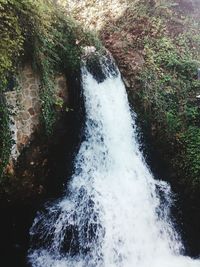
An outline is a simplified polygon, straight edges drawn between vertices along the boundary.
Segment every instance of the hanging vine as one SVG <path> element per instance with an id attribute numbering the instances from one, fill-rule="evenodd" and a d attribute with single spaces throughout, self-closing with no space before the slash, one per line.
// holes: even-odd
<path id="1" fill-rule="evenodd" d="M 4 98 L 4 93 L 6 89 L 9 75 L 15 75 L 17 70 L 22 62 L 31 61 L 33 68 L 40 76 L 40 97 L 42 109 L 42 120 L 47 136 L 51 135 L 56 118 L 56 113 L 55 83 L 54 78 L 57 73 L 65 73 L 68 71 L 72 72 L 79 68 L 82 50 L 82 46 L 89 45 L 93 45 L 100 49 L 101 45 L 96 36 L 88 32 L 83 31 L 82 27 L 76 23 L 62 10 L 60 10 L 53 0 L 23 0 L 19 1 L 11 0 L 0 0 L 0 33 L 1 37 L 0 44 L 0 78 L 1 78 L 0 93 L 0 177 L 2 177 L 6 166 L 8 164 L 13 143 L 12 138 L 12 134 L 10 131 L 10 114 L 9 109 Z"/>

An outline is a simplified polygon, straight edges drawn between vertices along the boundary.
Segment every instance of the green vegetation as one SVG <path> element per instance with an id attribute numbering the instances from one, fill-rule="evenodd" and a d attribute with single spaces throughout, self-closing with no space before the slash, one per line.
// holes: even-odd
<path id="1" fill-rule="evenodd" d="M 127 82 L 129 97 L 138 116 L 138 120 L 141 124 L 144 130 L 144 134 L 158 153 L 173 175 L 170 179 L 174 181 L 174 184 L 183 186 L 189 192 L 199 192 L 200 188 L 200 166 L 199 161 L 200 149 L 198 145 L 199 141 L 200 119 L 200 102 L 196 97 L 200 92 L 200 82 L 197 78 L 197 70 L 200 66 L 200 37 L 199 33 L 200 23 L 199 17 L 200 5 L 198 1 L 162 0 L 143 0 L 139 1 L 127 0 L 128 7 L 124 14 L 116 21 L 109 22 L 101 32 L 105 45 L 112 53 L 116 59 L 120 69 Z"/>
<path id="2" fill-rule="evenodd" d="M 167 3 L 162 0 L 162 5 L 158 5 L 158 1 L 149 1 L 149 6 L 147 10 L 147 3 L 140 1 L 138 10 L 144 11 L 137 16 L 138 24 L 142 27 L 141 32 L 145 34 L 138 34 L 137 38 L 144 52 L 144 56 L 145 62 L 141 70 L 137 75 L 138 90 L 134 96 L 134 100 L 137 104 L 137 109 L 140 115 L 141 120 L 152 132 L 154 142 L 165 155 L 164 157 L 170 167 L 176 174 L 178 183 L 187 185 L 189 191 L 200 190 L 200 149 L 199 145 L 200 139 L 200 130 L 199 126 L 200 118 L 200 104 L 196 98 L 200 91 L 200 82 L 197 78 L 197 70 L 200 65 L 200 40 L 199 33 L 200 21 L 184 13 L 184 9 L 179 11 L 173 1 Z"/>
<path id="3" fill-rule="evenodd" d="M 40 93 L 42 108 L 42 117 L 47 135 L 51 135 L 56 116 L 55 106 L 56 100 L 54 90 L 54 78 L 55 74 L 61 72 L 63 73 L 76 71 L 79 67 L 82 50 L 82 46 L 93 45 L 100 49 L 101 45 L 97 38 L 89 32 L 85 32 L 82 27 L 75 22 L 55 4 L 53 0 L 23 0 L 19 1 L 11 0 L 0 0 L 0 33 L 1 37 L 0 44 L 0 76 L 1 80 L 0 93 L 2 99 L 0 113 L 1 113 L 0 142 L 0 154 L 1 164 L 0 177 L 4 169 L 8 162 L 12 146 L 12 142 L 9 124 L 10 124 L 8 107 L 6 107 L 6 102 L 3 98 L 3 92 L 5 92 L 9 81 L 9 77 L 15 76 L 20 65 L 26 61 L 30 61 L 35 69 L 40 75 L 41 83 Z"/>
<path id="4" fill-rule="evenodd" d="M 5 99 L 2 97 L 0 97 L 0 144 L 1 148 L 0 153 L 0 177 L 2 177 L 4 172 L 4 169 L 8 163 L 8 162 L 10 155 L 13 142 L 10 129 L 10 122 L 11 124 L 9 117 L 10 112 L 5 102 Z"/>
<path id="5" fill-rule="evenodd" d="M 101 34 L 107 46 L 116 58 L 123 74 L 131 84 L 130 97 L 143 125 L 151 134 L 153 142 L 165 156 L 164 159 L 176 174 L 178 183 L 185 184 L 193 190 L 199 190 L 200 185 L 199 148 L 199 140 L 200 104 L 195 96 L 200 93 L 200 83 L 197 79 L 197 69 L 200 65 L 200 40 L 199 33 L 200 21 L 197 9 L 191 10 L 180 1 L 153 0 L 131 1 L 127 0 L 128 8 L 122 17 L 115 21 L 111 22 L 103 29 Z M 16 76 L 20 63 L 29 60 L 40 75 L 41 81 L 40 95 L 42 106 L 42 118 L 47 135 L 51 134 L 56 117 L 56 106 L 61 105 L 54 92 L 54 75 L 59 72 L 76 71 L 79 67 L 82 47 L 86 45 L 93 45 L 101 50 L 101 45 L 96 37 L 89 32 L 85 32 L 82 27 L 70 18 L 68 14 L 55 5 L 53 0 L 0 0 L 0 70 L 1 84 L 0 88 L 1 100 L 0 155 L 1 161 L 0 174 L 7 164 L 12 144 L 11 134 L 9 128 L 9 112 L 2 94 L 6 89 L 10 76 Z M 140 67 L 134 69 L 132 63 L 135 52 L 143 56 L 144 62 Z M 193 1 L 194 5 L 199 5 L 198 1 Z"/>

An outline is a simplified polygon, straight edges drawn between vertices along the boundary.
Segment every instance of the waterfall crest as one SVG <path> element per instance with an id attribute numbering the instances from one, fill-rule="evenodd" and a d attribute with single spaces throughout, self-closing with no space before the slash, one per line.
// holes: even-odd
<path id="1" fill-rule="evenodd" d="M 46 206 L 44 210 L 37 215 L 30 231 L 32 243 L 28 258 L 33 267 L 195 267 L 200 266 L 200 262 L 181 255 L 183 247 L 179 237 L 174 228 L 169 216 L 169 210 L 171 203 L 171 193 L 169 185 L 162 181 L 155 181 L 143 158 L 138 146 L 134 115 L 130 110 L 124 85 L 121 79 L 120 74 L 114 63 L 110 64 L 106 57 L 101 57 L 100 64 L 105 78 L 100 82 L 96 80 L 84 64 L 82 68 L 82 83 L 85 101 L 86 117 L 84 138 L 74 163 L 74 173 L 67 187 L 64 197 Z"/>

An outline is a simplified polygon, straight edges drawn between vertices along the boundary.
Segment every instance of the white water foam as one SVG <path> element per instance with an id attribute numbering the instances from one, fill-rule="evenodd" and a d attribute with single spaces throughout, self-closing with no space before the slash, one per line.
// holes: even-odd
<path id="1" fill-rule="evenodd" d="M 114 75 L 109 72 L 109 66 L 102 62 L 102 67 L 107 77 L 102 83 L 98 83 L 88 71 L 83 66 L 82 75 L 86 113 L 85 139 L 82 143 L 74 164 L 75 170 L 64 197 L 55 203 L 48 205 L 44 211 L 39 213 L 35 220 L 30 232 L 34 244 L 29 254 L 29 260 L 33 267 L 200 267 L 200 261 L 180 255 L 184 248 L 169 218 L 169 209 L 171 201 L 170 188 L 166 182 L 154 180 L 139 150 L 135 130 L 134 118 L 131 114 L 124 85 L 119 74 Z"/>

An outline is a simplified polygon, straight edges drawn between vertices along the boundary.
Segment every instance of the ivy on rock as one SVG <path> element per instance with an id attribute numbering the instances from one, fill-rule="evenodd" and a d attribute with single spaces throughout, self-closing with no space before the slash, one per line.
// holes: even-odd
<path id="1" fill-rule="evenodd" d="M 52 0 L 23 0 L 19 1 L 11 0 L 0 0 L 0 33 L 1 37 L 0 44 L 0 75 L 1 81 L 0 92 L 1 100 L 0 111 L 1 115 L 0 124 L 0 152 L 1 172 L 0 174 L 1 178 L 8 163 L 13 143 L 10 130 L 9 109 L 6 103 L 3 99 L 6 86 L 8 82 L 8 77 L 16 75 L 17 71 L 22 63 L 28 61 L 32 63 L 33 68 L 40 76 L 40 95 L 42 110 L 42 118 L 46 131 L 47 136 L 51 135 L 56 118 L 55 76 L 58 73 L 64 73 L 76 71 L 80 67 L 80 63 L 82 51 L 82 47 L 90 45 L 96 46 L 98 48 L 102 47 L 96 36 L 89 32 L 84 31 L 81 25 L 76 22 Z"/>

